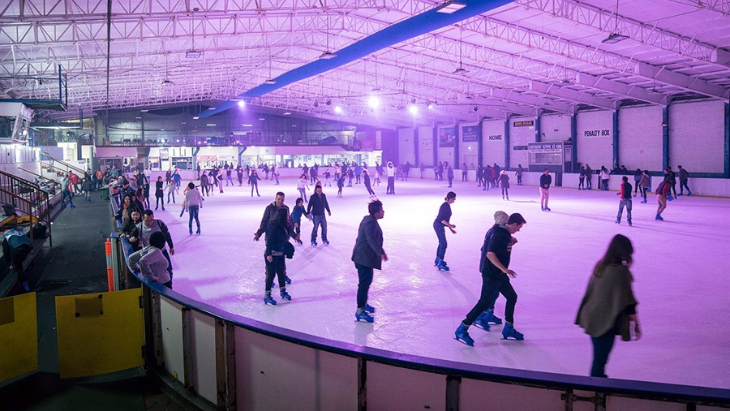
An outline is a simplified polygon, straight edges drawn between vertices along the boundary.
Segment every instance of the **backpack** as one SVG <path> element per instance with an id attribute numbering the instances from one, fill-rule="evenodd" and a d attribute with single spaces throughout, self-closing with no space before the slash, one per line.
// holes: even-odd
<path id="1" fill-rule="evenodd" d="M 2 208 L 5 215 L 9 217 L 14 215 L 17 216 L 16 209 L 15 205 L 5 203 L 7 204 L 2 204 Z"/>
<path id="2" fill-rule="evenodd" d="M 42 239 L 47 238 L 47 227 L 46 225 L 39 222 L 34 225 L 32 229 L 33 231 L 33 237 L 36 239 Z"/>

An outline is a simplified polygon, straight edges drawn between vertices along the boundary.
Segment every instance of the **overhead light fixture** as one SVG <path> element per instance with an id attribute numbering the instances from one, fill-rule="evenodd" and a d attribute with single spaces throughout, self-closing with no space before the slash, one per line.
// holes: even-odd
<path id="1" fill-rule="evenodd" d="M 140 112 L 143 113 L 149 112 L 149 109 L 141 109 Z"/>
<path id="2" fill-rule="evenodd" d="M 191 49 L 186 51 L 186 58 L 191 59 L 195 59 L 199 58 L 202 54 L 203 53 L 201 50 Z"/>
<path id="3" fill-rule="evenodd" d="M 209 107 L 208 110 L 212 110 L 210 111 L 215 110 L 216 110 L 216 107 Z"/>
<path id="4" fill-rule="evenodd" d="M 337 114 L 342 114 L 343 110 L 340 106 L 335 106 L 334 108 L 334 112 Z"/>
<path id="5" fill-rule="evenodd" d="M 418 108 L 417 106 L 412 104 L 408 108 L 409 112 L 413 115 L 416 115 L 418 112 Z"/>
<path id="6" fill-rule="evenodd" d="M 291 115 L 291 112 L 287 111 L 286 111 L 282 114 L 285 115 Z"/>
<path id="7" fill-rule="evenodd" d="M 602 41 L 603 44 L 614 44 L 620 42 L 629 38 L 629 36 L 621 34 L 617 32 L 613 32 L 615 33 L 611 33 L 608 37 L 603 40 Z"/>
<path id="8" fill-rule="evenodd" d="M 194 115 L 193 120 L 198 120 L 199 118 L 199 116 L 195 116 Z"/>
<path id="9" fill-rule="evenodd" d="M 319 102 L 317 101 L 314 102 L 314 107 L 317 108 L 315 107 L 319 107 Z"/>
<path id="10" fill-rule="evenodd" d="M 460 66 L 456 68 L 453 72 L 453 74 L 464 75 L 466 75 L 469 71 L 460 65 Z"/>
<path id="11" fill-rule="evenodd" d="M 259 121 L 263 121 L 267 120 L 263 117 L 258 118 Z"/>
<path id="12" fill-rule="evenodd" d="M 237 103 L 238 107 L 242 108 L 245 107 L 246 104 L 244 100 L 239 100 Z"/>
<path id="13" fill-rule="evenodd" d="M 165 78 L 161 83 L 162 86 L 164 87 L 168 86 L 172 86 L 174 83 L 170 80 L 167 78 Z"/>
<path id="14" fill-rule="evenodd" d="M 370 96 L 368 100 L 368 106 L 372 109 L 376 109 L 380 107 L 380 99 L 376 96 Z"/>
<path id="15" fill-rule="evenodd" d="M 468 70 L 464 69 L 463 66 L 463 32 L 460 26 L 459 29 L 460 36 L 459 43 L 459 60 L 458 67 L 454 70 L 453 74 L 464 75 L 468 73 Z"/>
<path id="16" fill-rule="evenodd" d="M 428 102 L 427 107 L 428 109 L 433 110 L 435 106 L 436 105 L 432 102 Z"/>
<path id="17" fill-rule="evenodd" d="M 326 106 L 327 104 L 328 106 L 332 104 L 331 98 L 330 100 L 329 98 L 326 102 Z"/>
<path id="18" fill-rule="evenodd" d="M 447 14 L 451 14 L 466 7 L 467 4 L 452 0 L 444 3 L 439 6 L 434 10 L 437 12 Z"/>
<path id="19" fill-rule="evenodd" d="M 276 84 L 276 81 L 273 79 L 268 79 L 264 81 L 264 84 L 268 85 L 272 85 Z"/>
<path id="20" fill-rule="evenodd" d="M 326 51 L 319 56 L 319 59 L 326 60 L 333 59 L 337 57 L 337 54 L 332 52 Z"/>

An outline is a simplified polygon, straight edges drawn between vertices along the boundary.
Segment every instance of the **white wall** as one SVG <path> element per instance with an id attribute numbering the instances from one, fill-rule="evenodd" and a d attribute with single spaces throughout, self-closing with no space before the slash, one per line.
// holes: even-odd
<path id="1" fill-rule="evenodd" d="M 681 165 L 690 172 L 720 173 L 724 172 L 724 101 L 710 101 L 706 102 L 677 104 L 671 105 L 669 111 L 669 148 L 670 164 L 675 170 L 677 165 Z"/>
<path id="2" fill-rule="evenodd" d="M 423 163 L 427 167 L 433 167 L 433 156 L 434 152 L 433 139 L 433 127 L 418 127 L 418 141 L 419 159 L 419 163 Z"/>
<path id="3" fill-rule="evenodd" d="M 624 165 L 630 170 L 640 169 L 657 171 L 663 169 L 663 108 L 656 106 L 648 106 L 646 107 L 627 108 L 619 110 L 619 165 Z"/>
<path id="4" fill-rule="evenodd" d="M 505 120 L 488 120 L 482 122 L 482 127 L 483 143 L 482 147 L 483 153 L 483 160 L 482 165 L 490 165 L 496 163 L 501 165 L 505 165 L 505 148 L 505 138 L 504 134 L 505 128 Z M 511 164 L 516 167 L 517 162 Z"/>
<path id="5" fill-rule="evenodd" d="M 509 119 L 510 135 L 510 166 L 514 167 L 518 164 L 522 164 L 526 169 L 528 162 L 528 153 L 527 149 L 521 150 L 514 150 L 515 146 L 527 146 L 528 144 L 536 141 L 536 128 L 533 122 L 533 126 L 514 127 L 514 123 L 522 121 L 536 121 L 536 117 L 522 117 L 518 118 L 513 118 Z M 496 163 L 501 166 L 505 166 L 504 162 L 500 163 Z"/>
<path id="6" fill-rule="evenodd" d="M 559 142 L 568 140 L 571 136 L 571 115 L 546 115 L 541 117 L 541 133 L 545 134 L 541 137 L 540 141 L 547 142 Z"/>
<path id="7" fill-rule="evenodd" d="M 463 131 L 464 126 L 479 127 L 481 123 L 477 122 L 472 123 L 460 123 L 459 142 L 459 157 L 458 161 L 455 165 L 455 168 L 463 169 L 462 164 L 467 163 L 467 169 L 472 170 L 476 169 L 478 162 L 478 156 L 479 145 L 478 141 L 468 142 L 463 141 Z"/>
<path id="8" fill-rule="evenodd" d="M 412 164 L 416 164 L 415 156 L 414 137 L 414 128 L 402 128 L 398 130 L 397 136 L 398 140 L 398 164 L 404 164 L 409 161 Z"/>
<path id="9" fill-rule="evenodd" d="M 589 112 L 579 112 L 577 116 L 577 161 L 583 165 L 589 164 L 593 170 L 599 170 L 601 166 L 605 166 L 610 169 L 613 164 L 613 154 L 612 150 L 613 138 L 613 111 L 591 111 Z"/>

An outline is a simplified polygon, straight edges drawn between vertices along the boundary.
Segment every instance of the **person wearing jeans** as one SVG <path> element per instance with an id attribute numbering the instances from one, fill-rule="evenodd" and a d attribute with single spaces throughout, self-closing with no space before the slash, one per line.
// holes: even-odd
<path id="1" fill-rule="evenodd" d="M 313 220 L 314 225 L 311 237 L 311 242 L 312 246 L 317 246 L 316 237 L 317 239 L 317 233 L 320 226 L 322 227 L 322 231 L 321 235 L 323 244 L 329 244 L 327 237 L 327 223 L 324 211 L 326 210 L 329 216 L 331 216 L 331 212 L 327 200 L 326 196 L 322 191 L 321 185 L 317 185 L 315 188 L 315 193 L 310 197 L 307 209 L 307 214 L 311 215 Z"/>
<path id="2" fill-rule="evenodd" d="M 189 232 L 192 236 L 192 223 L 194 219 L 197 227 L 196 235 L 201 233 L 199 218 L 199 210 L 202 205 L 203 200 L 202 196 L 195 186 L 191 181 L 187 186 L 188 188 L 185 194 L 185 206 L 187 207 L 189 215 Z"/>

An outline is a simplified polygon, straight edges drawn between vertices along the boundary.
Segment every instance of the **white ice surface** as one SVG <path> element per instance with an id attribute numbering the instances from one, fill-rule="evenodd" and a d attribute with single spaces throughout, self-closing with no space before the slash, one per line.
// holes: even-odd
<path id="1" fill-rule="evenodd" d="M 473 183 L 454 182 L 457 200 L 452 207 L 457 236 L 447 232 L 449 272 L 439 272 L 433 265 L 438 240 L 431 225 L 448 189 L 446 182 L 412 179 L 407 182 L 396 181 L 396 196 L 385 195 L 385 184 L 374 187 L 384 204 L 385 217 L 381 222 L 389 259 L 375 275 L 368 302 L 377 308 L 375 324 L 355 323 L 357 275 L 350 258 L 360 220 L 367 212 L 368 195 L 363 185 L 345 188 L 344 198 L 336 198 L 336 187 L 325 187 L 333 215 L 328 217 L 330 246 L 310 247 L 311 222 L 303 222 L 303 246 L 297 246 L 294 260 L 287 260 L 287 270 L 294 283 L 287 288 L 294 301 L 282 302 L 275 287 L 276 307 L 263 305 L 264 241 L 252 241 L 266 205 L 272 201 L 277 190 L 285 191 L 290 209 L 298 195 L 295 180 L 283 180 L 279 187 L 268 181 L 260 181 L 261 197 L 251 197 L 249 187 L 224 187 L 225 193 L 207 197 L 201 212 L 202 236 L 187 235 L 187 214 L 179 218 L 180 203 L 156 214 L 170 226 L 176 246 L 174 288 L 178 292 L 236 314 L 321 337 L 399 352 L 477 364 L 587 376 L 591 359 L 591 343 L 573 320 L 592 269 L 614 234 L 623 233 L 634 242 L 634 288 L 645 337 L 637 342 L 616 342 L 606 373 L 615 378 L 726 388 L 730 387 L 730 300 L 728 296 L 730 257 L 730 199 L 683 197 L 669 203 L 662 222 L 654 221 L 656 201 L 650 192 L 648 205 L 634 200 L 634 227 L 614 224 L 618 205 L 617 193 L 552 188 L 551 212 L 541 212 L 536 186 L 512 186 L 509 201 L 503 201 L 498 190 L 482 191 Z M 519 296 L 515 318 L 516 328 L 527 336 L 523 342 L 501 340 L 501 326 L 494 326 L 490 333 L 471 327 L 474 349 L 454 341 L 454 330 L 478 299 L 481 285 L 478 262 L 482 240 L 497 210 L 522 213 L 528 222 L 516 236 L 520 242 L 513 248 L 511 268 L 518 272 L 513 284 Z M 495 314 L 502 316 L 505 299 L 499 298 Z"/>

